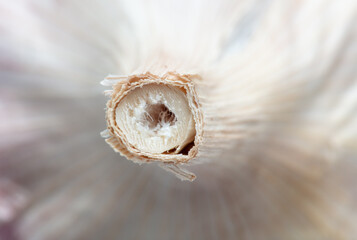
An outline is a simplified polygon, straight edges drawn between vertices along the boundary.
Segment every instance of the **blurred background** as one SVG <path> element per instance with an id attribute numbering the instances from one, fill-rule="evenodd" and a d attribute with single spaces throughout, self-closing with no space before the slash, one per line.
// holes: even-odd
<path id="1" fill-rule="evenodd" d="M 350 1 L 150 1 L 0 0 L 0 239 L 10 240 L 33 239 L 206 239 L 275 239 L 322 240 L 357 239 L 357 165 L 357 82 L 356 1 Z M 98 83 L 109 74 L 129 74 L 138 67 L 147 51 L 145 45 L 159 47 L 175 37 L 207 46 L 207 59 L 213 62 L 241 54 L 247 57 L 247 64 L 255 71 L 254 59 L 265 55 L 263 49 L 273 49 L 276 58 L 291 53 L 290 62 L 284 70 L 287 75 L 300 75 L 309 83 L 305 88 L 312 92 L 306 100 L 311 107 L 306 111 L 300 110 L 302 120 L 272 131 L 272 137 L 265 141 L 246 146 L 242 152 L 228 150 L 231 161 L 225 162 L 223 155 L 215 161 L 190 167 L 198 177 L 193 183 L 183 182 L 153 164 L 138 166 L 115 153 L 99 135 L 106 128 L 104 88 Z M 273 38 L 282 33 L 295 40 L 278 46 Z M 258 53 L 254 53 L 254 39 L 260 39 Z M 218 37 L 231 35 L 224 45 L 220 43 Z M 229 34 L 218 30 L 233 27 Z M 244 55 L 246 49 L 252 52 Z"/>

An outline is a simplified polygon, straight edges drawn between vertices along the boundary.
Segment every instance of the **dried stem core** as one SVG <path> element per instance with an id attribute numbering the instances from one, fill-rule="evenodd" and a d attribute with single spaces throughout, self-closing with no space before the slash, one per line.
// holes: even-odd
<path id="1" fill-rule="evenodd" d="M 195 88 L 194 80 L 201 79 L 199 75 L 179 74 L 175 72 L 168 72 L 159 76 L 147 72 L 143 74 L 127 76 L 110 76 L 101 82 L 106 86 L 112 86 L 113 90 L 107 91 L 110 99 L 107 103 L 106 117 L 108 126 L 107 130 L 103 131 L 101 134 L 113 149 L 129 159 L 138 162 L 160 162 L 160 166 L 168 170 L 173 172 L 183 178 L 192 181 L 195 175 L 190 173 L 178 165 L 188 163 L 198 156 L 198 150 L 203 138 L 203 116 Z"/>
<path id="2" fill-rule="evenodd" d="M 116 122 L 119 129 L 124 135 L 129 144 L 140 151 L 153 154 L 172 153 L 178 154 L 185 147 L 193 141 L 196 133 L 195 128 L 195 124 L 192 112 L 188 104 L 187 97 L 184 92 L 180 88 L 173 86 L 161 84 L 148 84 L 133 89 L 119 102 L 116 108 Z"/>

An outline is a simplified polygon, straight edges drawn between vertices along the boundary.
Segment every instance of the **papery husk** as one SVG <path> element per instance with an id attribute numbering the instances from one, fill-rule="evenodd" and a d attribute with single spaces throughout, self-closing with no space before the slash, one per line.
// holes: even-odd
<path id="1" fill-rule="evenodd" d="M 0 225 L 0 239 L 76 239 L 121 239 L 166 239 L 319 240 L 353 240 L 357 236 L 356 149 L 357 124 L 356 107 L 356 2 L 351 0 L 281 1 L 109 1 L 5 1 L 0 2 L 0 27 L 2 35 L 0 47 L 1 86 L 0 91 L 0 128 L 0 173 L 17 191 L 25 193 L 26 200 L 13 210 L 14 218 Z M 107 126 L 104 108 L 106 101 L 97 82 L 110 73 L 125 77 L 148 73 L 161 77 L 170 71 L 180 75 L 201 76 L 194 83 L 203 116 L 203 136 L 196 157 L 183 166 L 198 175 L 194 182 L 182 182 L 154 164 L 134 164 L 112 150 L 97 134 Z M 164 165 L 166 169 L 192 180 L 192 174 L 183 172 L 174 165 Z"/>

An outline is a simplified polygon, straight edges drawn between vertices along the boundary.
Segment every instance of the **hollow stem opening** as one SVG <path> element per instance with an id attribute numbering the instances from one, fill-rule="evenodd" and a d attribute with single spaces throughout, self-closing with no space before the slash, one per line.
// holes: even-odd
<path id="1" fill-rule="evenodd" d="M 177 119 L 174 113 L 169 110 L 166 105 L 165 105 L 161 103 L 156 103 L 158 104 L 150 104 L 146 106 L 145 111 L 143 115 L 143 119 L 141 121 L 143 125 L 148 127 L 151 130 L 157 130 L 165 126 L 172 126 L 176 123 Z"/>

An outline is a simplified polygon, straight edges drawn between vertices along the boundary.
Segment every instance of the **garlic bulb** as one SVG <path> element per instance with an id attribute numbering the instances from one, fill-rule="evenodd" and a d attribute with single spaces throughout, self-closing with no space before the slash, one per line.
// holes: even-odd
<path id="1" fill-rule="evenodd" d="M 73 1 L 0 1 L 0 53 L 0 124 L 0 239 L 271 239 L 294 240 L 354 239 L 357 234 L 357 194 L 355 190 L 356 173 L 357 141 L 356 21 L 357 3 L 353 0 L 256 1 L 252 0 L 188 1 L 133 0 Z M 161 168 L 186 181 L 181 181 Z"/>

